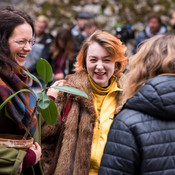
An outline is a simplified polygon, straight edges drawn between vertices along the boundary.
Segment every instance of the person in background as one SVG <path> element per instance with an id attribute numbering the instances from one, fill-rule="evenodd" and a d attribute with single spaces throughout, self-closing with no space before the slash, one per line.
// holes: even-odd
<path id="1" fill-rule="evenodd" d="M 115 175 L 121 175 L 125 174 L 130 175 L 148 175 L 163 174 L 161 175 L 175 174 L 175 160 L 174 162 L 175 153 L 174 149 L 175 145 L 175 69 L 175 35 L 171 34 L 161 34 L 144 41 L 138 48 L 138 50 L 136 54 L 130 58 L 129 71 L 123 81 L 123 103 L 125 103 L 121 111 L 116 115 L 109 132 L 107 142 L 104 151 L 99 171 L 99 175 L 108 175 L 106 174 Z"/>
<path id="2" fill-rule="evenodd" d="M 97 24 L 94 19 L 90 19 L 84 23 L 84 27 L 81 33 L 77 36 L 74 38 L 77 40 L 78 44 L 78 50 L 80 50 L 82 45 L 83 41 L 87 38 L 97 30 Z"/>
<path id="3" fill-rule="evenodd" d="M 95 20 L 94 19 L 90 19 L 87 23 L 84 24 L 84 28 L 83 32 L 85 33 L 85 37 L 88 37 L 96 31 L 98 27 L 97 28 L 97 24 Z"/>
<path id="4" fill-rule="evenodd" d="M 35 40 L 36 42 L 32 50 L 28 55 L 26 59 L 25 66 L 29 71 L 31 73 L 37 77 L 38 79 L 39 77 L 36 71 L 36 65 L 39 58 L 41 58 L 48 59 L 49 55 L 49 51 L 51 43 L 52 43 L 53 37 L 51 34 L 46 32 L 46 31 L 48 27 L 48 23 L 49 21 L 47 17 L 43 15 L 41 15 L 37 17 L 35 24 Z M 38 85 L 36 82 L 34 82 L 32 87 L 34 91 L 37 89 Z M 37 90 L 36 91 L 37 93 Z"/>
<path id="5" fill-rule="evenodd" d="M 78 14 L 76 18 L 76 20 L 77 24 L 71 29 L 72 35 L 75 37 L 79 35 L 84 29 L 84 25 L 89 19 L 93 19 L 93 17 L 90 13 L 86 12 L 82 12 Z"/>
<path id="6" fill-rule="evenodd" d="M 145 40 L 146 39 L 150 38 L 156 35 L 165 33 L 167 32 L 167 28 L 165 24 L 163 24 L 161 18 L 158 14 L 154 13 L 152 13 L 148 15 L 148 24 L 145 28 L 137 37 L 135 41 L 134 47 L 133 50 L 133 54 L 135 54 L 137 49 L 138 44 Z"/>
<path id="7" fill-rule="evenodd" d="M 84 40 L 93 33 L 96 29 L 96 23 L 95 23 L 93 15 L 92 15 L 88 12 L 82 12 L 78 14 L 76 20 L 77 20 L 77 24 L 71 29 L 72 34 L 75 38 L 78 44 L 78 49 L 79 51 L 81 47 Z"/>
<path id="8" fill-rule="evenodd" d="M 175 30 L 175 12 L 173 12 L 171 18 L 170 22 L 173 30 L 174 28 Z"/>
<path id="9" fill-rule="evenodd" d="M 73 95 L 58 91 L 52 88 L 46 93 L 54 99 L 57 106 L 59 119 L 56 125 L 51 127 L 45 123 L 42 127 L 42 148 L 43 154 L 42 163 L 43 167 L 47 167 L 45 174 L 75 174 L 92 175 L 97 174 L 108 132 L 113 119 L 116 108 L 120 102 L 120 95 L 122 90 L 120 89 L 119 80 L 122 73 L 127 63 L 127 58 L 125 57 L 126 47 L 114 36 L 105 31 L 97 30 L 90 37 L 86 39 L 77 57 L 76 68 L 76 73 L 68 76 L 64 79 L 54 83 L 53 85 L 65 85 L 83 90 L 88 95 L 88 99 L 79 96 Z"/>
<path id="10" fill-rule="evenodd" d="M 47 61 L 49 61 L 53 69 L 54 74 L 54 78 L 55 82 L 57 80 L 64 79 L 65 75 L 67 75 L 73 73 L 73 71 L 74 67 L 73 67 L 75 60 L 76 62 L 77 48 L 77 44 L 75 38 L 72 36 L 71 31 L 70 29 L 62 28 L 60 29 L 59 29 L 57 34 L 53 41 L 50 51 L 51 55 L 49 57 L 51 58 Z"/>
<path id="11" fill-rule="evenodd" d="M 31 90 L 32 79 L 23 71 L 28 71 L 24 66 L 27 55 L 31 51 L 34 44 L 34 32 L 33 23 L 32 19 L 28 15 L 21 11 L 10 7 L 5 8 L 0 10 L 0 75 L 0 105 L 10 96 L 16 92 L 20 90 L 25 89 Z M 40 137 L 40 124 L 41 120 L 38 116 L 34 116 L 32 122 L 32 126 L 30 131 L 30 135 L 34 138 L 34 143 L 31 148 L 26 151 L 0 146 L 0 174 L 23 174 L 38 175 L 42 174 L 39 162 L 41 156 Z M 33 96 L 28 92 L 20 92 L 11 100 L 0 110 L 0 134 L 14 134 L 23 136 L 31 118 L 34 108 L 36 102 Z"/>

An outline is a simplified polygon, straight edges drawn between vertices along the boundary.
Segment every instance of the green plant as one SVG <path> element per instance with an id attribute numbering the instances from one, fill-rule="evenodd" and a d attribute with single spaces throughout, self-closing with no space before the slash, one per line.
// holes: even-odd
<path id="1" fill-rule="evenodd" d="M 37 107 L 39 107 L 39 111 L 44 119 L 48 124 L 53 125 L 56 123 L 58 115 L 57 108 L 53 100 L 49 98 L 45 92 L 45 91 L 51 87 L 47 87 L 47 84 L 53 80 L 53 73 L 52 69 L 50 65 L 45 59 L 39 58 L 39 60 L 37 62 L 36 68 L 37 72 L 41 78 L 44 82 L 44 88 L 38 78 L 34 76 L 34 75 L 30 73 L 25 71 L 26 74 L 31 77 L 34 81 L 38 83 L 41 89 L 41 92 L 37 93 L 37 98 L 35 95 L 32 90 L 27 89 L 23 89 L 19 91 L 18 91 L 12 95 L 7 99 L 0 105 L 0 110 L 4 107 L 6 103 L 10 100 L 16 95 L 20 92 L 27 91 L 25 92 L 29 92 L 32 94 L 36 101 L 35 107 L 32 115 L 30 124 L 29 125 L 23 138 L 24 139 L 26 139 L 28 134 L 31 127 L 32 119 L 36 111 Z M 72 87 L 64 86 L 53 86 L 52 88 L 54 88 L 64 92 L 70 93 L 88 98 L 87 94 L 84 92 L 78 89 Z"/>

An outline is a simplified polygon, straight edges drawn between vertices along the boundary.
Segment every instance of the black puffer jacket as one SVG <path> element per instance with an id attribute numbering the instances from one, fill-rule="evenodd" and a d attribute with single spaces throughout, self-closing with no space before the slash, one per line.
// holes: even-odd
<path id="1" fill-rule="evenodd" d="M 99 175 L 161 175 L 175 175 L 175 76 L 167 75 L 159 76 L 149 80 L 140 90 L 136 95 L 129 99 L 120 113 L 116 117 L 112 125 L 109 133 L 107 142 L 102 159 L 101 164 L 99 171 Z"/>

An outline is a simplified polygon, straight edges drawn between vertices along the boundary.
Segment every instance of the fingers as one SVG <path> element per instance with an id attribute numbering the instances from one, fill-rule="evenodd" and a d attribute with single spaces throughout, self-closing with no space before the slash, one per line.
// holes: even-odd
<path id="1" fill-rule="evenodd" d="M 58 81 L 57 81 L 50 87 L 55 86 L 62 86 L 65 81 L 66 80 L 60 80 Z"/>
<path id="2" fill-rule="evenodd" d="M 56 98 L 59 91 L 58 89 L 53 88 L 49 88 L 47 92 L 48 97 L 49 96 L 54 96 L 52 97 Z M 63 84 L 64 80 L 59 80 L 61 81 L 57 81 L 50 87 L 57 86 L 63 86 Z"/>
<path id="3" fill-rule="evenodd" d="M 39 162 L 41 158 L 42 152 L 41 154 L 41 149 L 40 145 L 36 142 L 35 142 L 30 149 L 33 150 L 36 156 L 36 159 L 35 164 Z"/>
<path id="4" fill-rule="evenodd" d="M 56 86 L 58 85 L 58 81 L 57 81 L 53 83 L 51 87 Z"/>
<path id="5" fill-rule="evenodd" d="M 41 149 L 40 145 L 36 142 L 34 143 L 36 148 L 37 149 Z"/>
<path id="6" fill-rule="evenodd" d="M 62 73 L 58 73 L 54 75 L 54 79 L 56 80 L 60 80 L 64 79 L 64 74 L 61 72 Z"/>
<path id="7" fill-rule="evenodd" d="M 33 150 L 34 149 L 35 149 L 36 146 L 33 144 L 32 147 L 29 148 Z"/>

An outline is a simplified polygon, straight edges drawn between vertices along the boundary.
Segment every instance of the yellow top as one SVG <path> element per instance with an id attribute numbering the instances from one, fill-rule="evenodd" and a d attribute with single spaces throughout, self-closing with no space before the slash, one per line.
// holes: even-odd
<path id="1" fill-rule="evenodd" d="M 98 85 L 93 81 L 89 75 L 88 76 L 93 89 L 93 96 L 95 108 L 97 116 L 97 118 L 95 124 L 94 133 L 92 142 L 91 153 L 91 157 L 89 175 L 97 175 L 103 153 L 104 148 L 107 140 L 107 136 L 112 122 L 117 104 L 116 95 L 116 91 L 120 91 L 122 90 L 117 87 L 117 80 L 115 76 L 113 76 L 110 80 L 110 84 L 107 88 L 103 88 Z"/>

